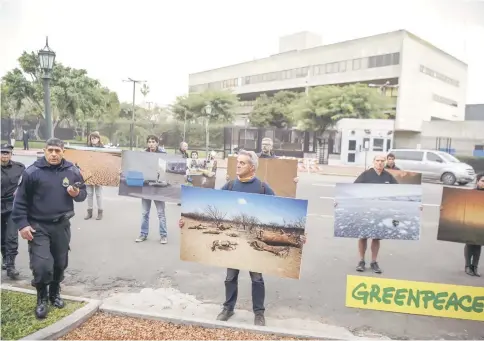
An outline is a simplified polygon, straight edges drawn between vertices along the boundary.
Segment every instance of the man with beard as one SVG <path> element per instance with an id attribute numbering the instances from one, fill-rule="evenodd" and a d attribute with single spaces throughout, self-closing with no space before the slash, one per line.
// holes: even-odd
<path id="1" fill-rule="evenodd" d="M 26 167 L 21 163 L 11 160 L 13 148 L 13 145 L 2 144 L 1 149 L 1 242 L 2 264 L 2 270 L 7 270 L 7 276 L 15 280 L 20 273 L 15 268 L 15 259 L 18 253 L 18 230 L 11 221 L 11 215 L 13 207 L 14 197 L 22 174 Z"/>

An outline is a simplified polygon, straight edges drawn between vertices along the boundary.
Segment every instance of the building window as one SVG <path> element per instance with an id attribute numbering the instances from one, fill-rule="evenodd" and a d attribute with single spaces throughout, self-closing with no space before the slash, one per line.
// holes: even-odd
<path id="1" fill-rule="evenodd" d="M 392 139 L 387 139 L 386 142 L 386 151 L 390 151 L 391 149 Z"/>
<path id="2" fill-rule="evenodd" d="M 339 63 L 339 72 L 346 72 L 346 61 L 342 61 L 340 62 Z"/>
<path id="3" fill-rule="evenodd" d="M 459 87 L 459 81 L 451 78 L 443 74 L 429 68 L 422 65 L 420 65 L 420 72 L 421 72 L 429 76 L 440 80 L 448 84 L 452 85 L 456 87 Z"/>
<path id="4" fill-rule="evenodd" d="M 353 59 L 352 68 L 352 70 L 359 70 L 361 67 L 361 59 Z"/>
<path id="5" fill-rule="evenodd" d="M 373 151 L 383 151 L 384 149 L 384 139 L 380 138 L 374 138 L 373 141 Z"/>
<path id="6" fill-rule="evenodd" d="M 441 96 L 436 94 L 433 94 L 433 100 L 440 103 L 448 105 L 454 107 L 458 107 L 458 103 L 455 101 Z"/>
<path id="7" fill-rule="evenodd" d="M 349 140 L 348 143 L 348 151 L 356 151 L 356 140 Z"/>

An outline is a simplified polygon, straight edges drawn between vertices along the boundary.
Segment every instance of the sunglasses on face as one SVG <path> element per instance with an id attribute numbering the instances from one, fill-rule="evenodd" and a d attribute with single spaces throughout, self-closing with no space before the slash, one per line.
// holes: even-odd
<path id="1" fill-rule="evenodd" d="M 7 151 L 1 151 L 1 154 L 4 155 L 10 155 L 11 153 Z"/>

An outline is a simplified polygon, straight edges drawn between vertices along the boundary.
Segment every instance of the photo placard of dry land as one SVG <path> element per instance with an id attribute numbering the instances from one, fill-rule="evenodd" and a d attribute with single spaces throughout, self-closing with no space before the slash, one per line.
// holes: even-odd
<path id="1" fill-rule="evenodd" d="M 181 216 L 185 224 L 181 232 L 181 241 L 180 256 L 181 260 L 196 262 L 207 265 L 251 271 L 286 278 L 299 279 L 301 264 L 307 212 L 307 200 L 279 197 L 266 195 L 186 186 L 182 186 L 181 201 Z"/>
<path id="2" fill-rule="evenodd" d="M 476 190 L 471 190 L 459 188 L 444 187 L 443 190 L 441 208 L 437 238 L 438 240 L 478 245 L 484 245 L 484 191 Z"/>
<path id="3" fill-rule="evenodd" d="M 119 187 L 121 164 L 121 150 L 112 150 L 105 148 L 95 148 L 85 147 L 81 149 L 71 149 L 66 147 L 64 154 L 64 158 L 78 166 L 81 170 L 84 180 L 88 179 L 85 184 L 92 185 Z"/>

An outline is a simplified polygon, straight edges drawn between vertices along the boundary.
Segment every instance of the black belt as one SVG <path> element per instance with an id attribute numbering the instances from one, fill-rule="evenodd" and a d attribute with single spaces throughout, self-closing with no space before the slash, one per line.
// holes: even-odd
<path id="1" fill-rule="evenodd" d="M 34 221 L 36 221 L 42 223 L 42 222 L 47 223 L 57 223 L 70 220 L 75 215 L 74 211 L 70 211 L 66 213 L 55 218 L 36 218 L 30 217 L 27 219 Z"/>

